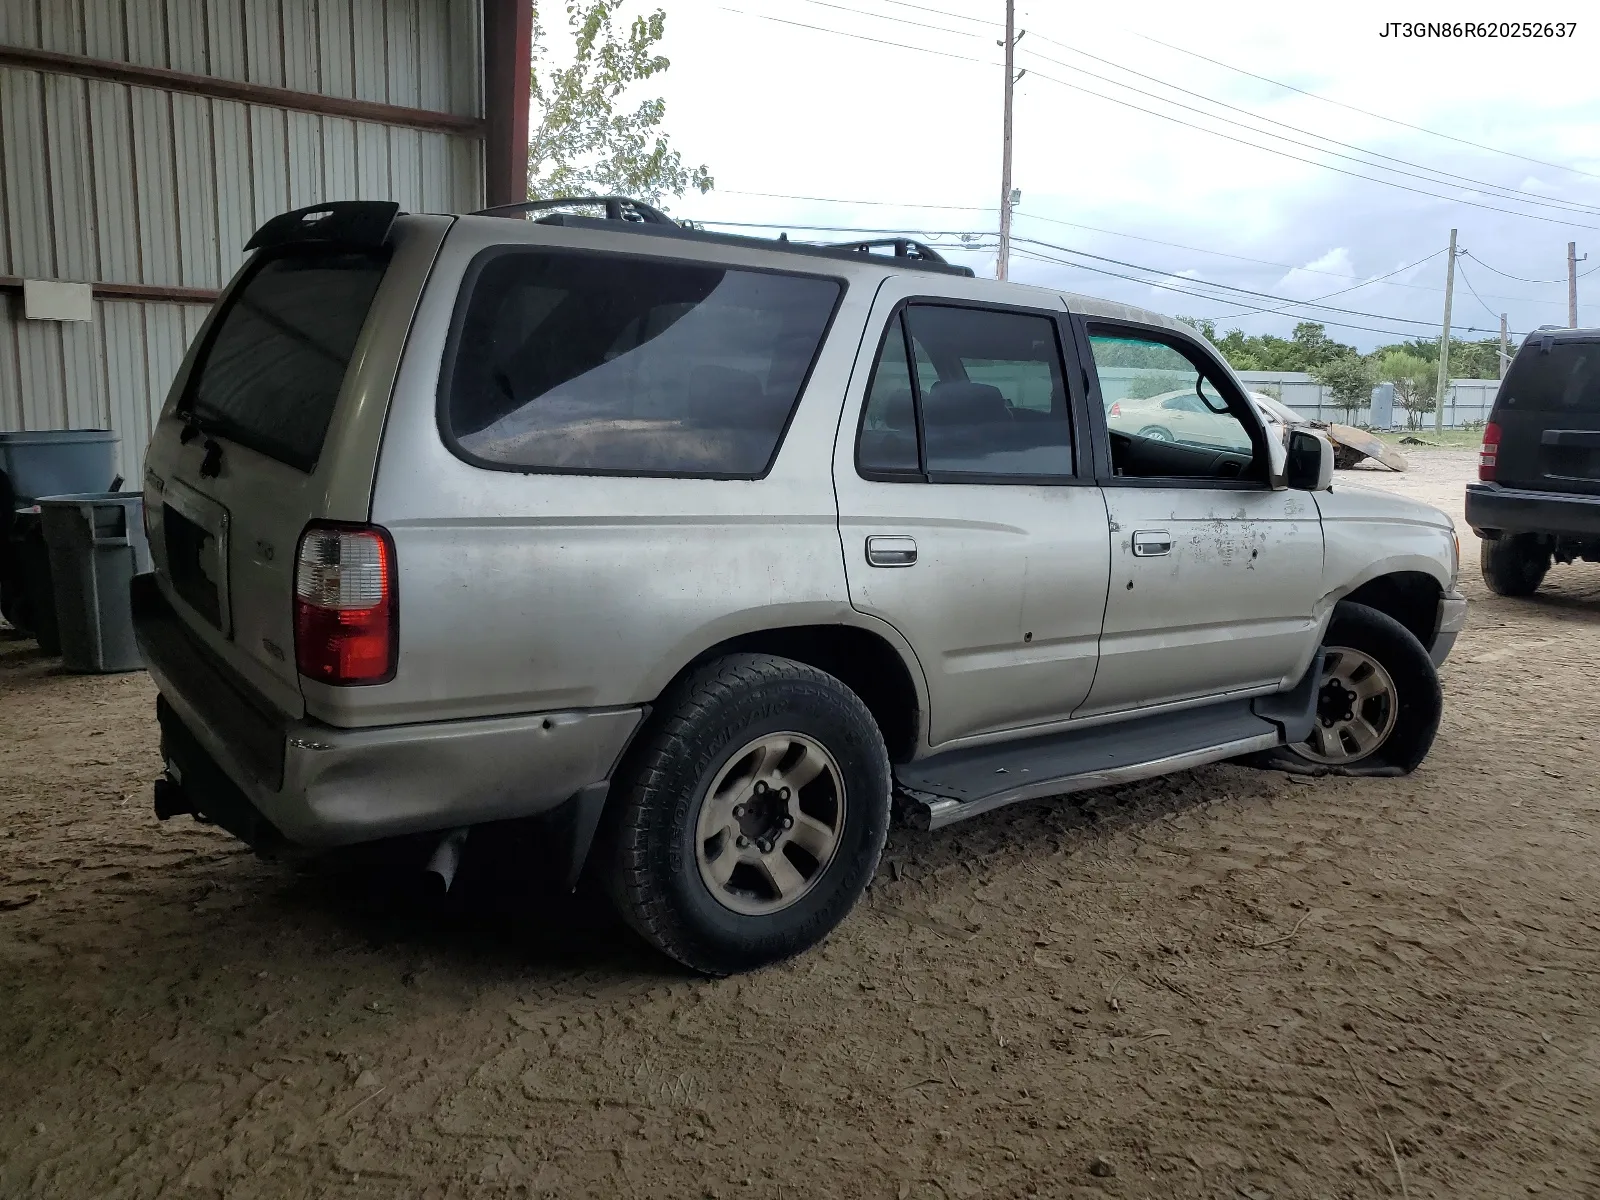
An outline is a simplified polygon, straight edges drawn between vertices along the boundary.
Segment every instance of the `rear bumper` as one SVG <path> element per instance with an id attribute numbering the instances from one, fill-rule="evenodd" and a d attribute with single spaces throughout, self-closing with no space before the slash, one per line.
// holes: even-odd
<path id="1" fill-rule="evenodd" d="M 1440 600 L 1438 626 L 1429 650 L 1430 657 L 1436 667 L 1443 664 L 1465 626 L 1467 609 L 1467 599 L 1453 586 Z"/>
<path id="2" fill-rule="evenodd" d="M 1600 537 L 1600 496 L 1569 495 L 1549 492 L 1506 488 L 1494 483 L 1468 484 L 1466 491 L 1465 514 L 1469 526 L 1482 537 L 1486 533 L 1536 533 L 1575 537 Z"/>
<path id="3" fill-rule="evenodd" d="M 643 715 L 642 708 L 570 711 L 351 730 L 275 715 L 189 635 L 150 575 L 133 582 L 134 616 L 140 647 L 161 694 L 164 753 L 178 765 L 187 796 L 201 812 L 250 842 L 256 823 L 233 812 L 242 802 L 267 823 L 258 840 L 312 849 L 331 848 L 408 834 L 545 814 L 607 780 Z M 211 774 L 201 756 L 238 792 L 235 797 Z"/>

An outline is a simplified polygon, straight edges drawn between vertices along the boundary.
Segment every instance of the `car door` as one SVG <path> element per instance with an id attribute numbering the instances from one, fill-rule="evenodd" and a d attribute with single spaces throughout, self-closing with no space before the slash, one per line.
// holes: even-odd
<path id="1" fill-rule="evenodd" d="M 1063 349 L 1072 336 L 1061 311 L 976 303 L 940 291 L 941 280 L 890 278 L 879 291 L 841 422 L 834 463 L 841 543 L 852 605 L 894 626 L 914 650 L 928 683 L 927 739 L 933 745 L 1064 719 L 1088 696 L 1094 678 L 1109 569 L 1109 533 L 1105 508 L 1081 437 L 1086 401 L 1078 371 L 1067 372 Z"/>
<path id="2" fill-rule="evenodd" d="M 1094 449 L 1112 536 L 1110 586 L 1096 680 L 1078 715 L 1091 716 L 1228 694 L 1277 690 L 1300 676 L 1313 654 L 1320 628 L 1314 610 L 1321 595 L 1323 543 L 1319 514 L 1309 495 L 1270 487 L 1266 429 L 1229 372 L 1196 340 L 1164 328 L 1090 319 L 1073 323 L 1088 376 Z M 1152 439 L 1107 424 L 1104 416 L 1136 379 L 1193 397 L 1175 441 Z"/>

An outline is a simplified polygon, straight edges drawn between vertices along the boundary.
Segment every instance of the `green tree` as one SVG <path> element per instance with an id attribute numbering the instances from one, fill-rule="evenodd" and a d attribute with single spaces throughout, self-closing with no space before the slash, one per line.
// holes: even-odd
<path id="1" fill-rule="evenodd" d="M 1406 410 L 1408 428 L 1417 428 L 1421 414 L 1432 412 L 1437 388 L 1436 365 L 1404 349 L 1389 349 L 1378 359 L 1376 373 L 1378 380 L 1394 384 L 1396 402 Z"/>
<path id="2" fill-rule="evenodd" d="M 1336 403 L 1344 411 L 1346 422 L 1351 420 L 1353 411 L 1367 405 L 1375 379 L 1374 366 L 1367 360 L 1354 354 L 1341 354 L 1309 370 L 1313 379 L 1331 392 Z"/>
<path id="3" fill-rule="evenodd" d="M 1296 326 L 1291 340 L 1271 335 L 1247 335 L 1235 328 L 1219 338 L 1213 334 L 1208 336 L 1236 370 L 1308 371 L 1341 355 L 1357 355 L 1355 348 L 1328 338 L 1322 325 L 1312 322 L 1302 322 Z"/>
<path id="4" fill-rule="evenodd" d="M 1215 342 L 1217 337 L 1215 324 L 1214 320 L 1207 318 L 1198 318 L 1190 316 L 1178 315 L 1176 319 L 1190 326 L 1196 330 L 1209 341 Z"/>
<path id="5" fill-rule="evenodd" d="M 627 195 L 658 204 L 665 196 L 680 196 L 692 187 L 704 194 L 715 184 L 706 166 L 687 167 L 660 128 L 665 114 L 664 100 L 649 97 L 630 110 L 622 103 L 625 91 L 669 68 L 669 59 L 654 52 L 665 31 L 663 10 L 635 18 L 624 33 L 613 24 L 623 0 L 566 0 L 566 22 L 573 44 L 573 61 L 564 67 L 548 65 L 545 32 L 536 3 L 534 10 L 534 60 L 531 93 L 539 121 L 530 138 L 527 191 L 531 199 L 592 193 Z"/>
<path id="6" fill-rule="evenodd" d="M 1353 353 L 1353 347 L 1348 347 L 1329 338 L 1324 325 L 1314 322 L 1304 321 L 1296 324 L 1291 336 L 1292 342 L 1299 352 L 1304 365 L 1300 369 L 1308 372 L 1344 353 Z"/>
<path id="7" fill-rule="evenodd" d="M 1452 378 L 1474 378 L 1495 379 L 1499 377 L 1499 344 L 1498 335 L 1474 341 L 1451 338 L 1450 371 Z M 1412 354 L 1437 368 L 1439 347 L 1438 338 L 1427 339 L 1420 338 L 1382 346 L 1373 351 L 1371 357 L 1379 360 L 1386 353 L 1396 350 Z"/>

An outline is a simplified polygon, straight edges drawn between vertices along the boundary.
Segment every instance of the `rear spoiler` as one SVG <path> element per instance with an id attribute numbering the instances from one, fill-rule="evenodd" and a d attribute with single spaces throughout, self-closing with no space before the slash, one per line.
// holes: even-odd
<path id="1" fill-rule="evenodd" d="M 258 229 L 244 247 L 245 251 L 299 244 L 334 245 L 356 249 L 372 249 L 382 246 L 399 211 L 399 205 L 391 201 L 338 201 L 300 208 L 272 218 Z"/>

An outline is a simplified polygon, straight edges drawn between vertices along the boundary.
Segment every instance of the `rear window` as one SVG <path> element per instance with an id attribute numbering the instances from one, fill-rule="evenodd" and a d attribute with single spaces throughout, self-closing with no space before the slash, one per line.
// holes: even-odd
<path id="1" fill-rule="evenodd" d="M 378 253 L 297 252 L 265 260 L 233 294 L 199 362 L 183 410 L 209 430 L 308 473 L 317 462 L 349 362 L 388 260 Z"/>
<path id="2" fill-rule="evenodd" d="M 839 280 L 632 257 L 517 250 L 488 252 L 470 276 L 442 380 L 441 417 L 444 435 L 459 453 L 480 465 L 515 470 L 754 478 L 768 470 L 843 290 Z"/>
<path id="3" fill-rule="evenodd" d="M 1567 411 L 1600 412 L 1600 342 L 1553 342 L 1547 352 L 1537 343 L 1529 344 L 1515 357 L 1500 388 L 1497 405 L 1532 411 Z"/>

